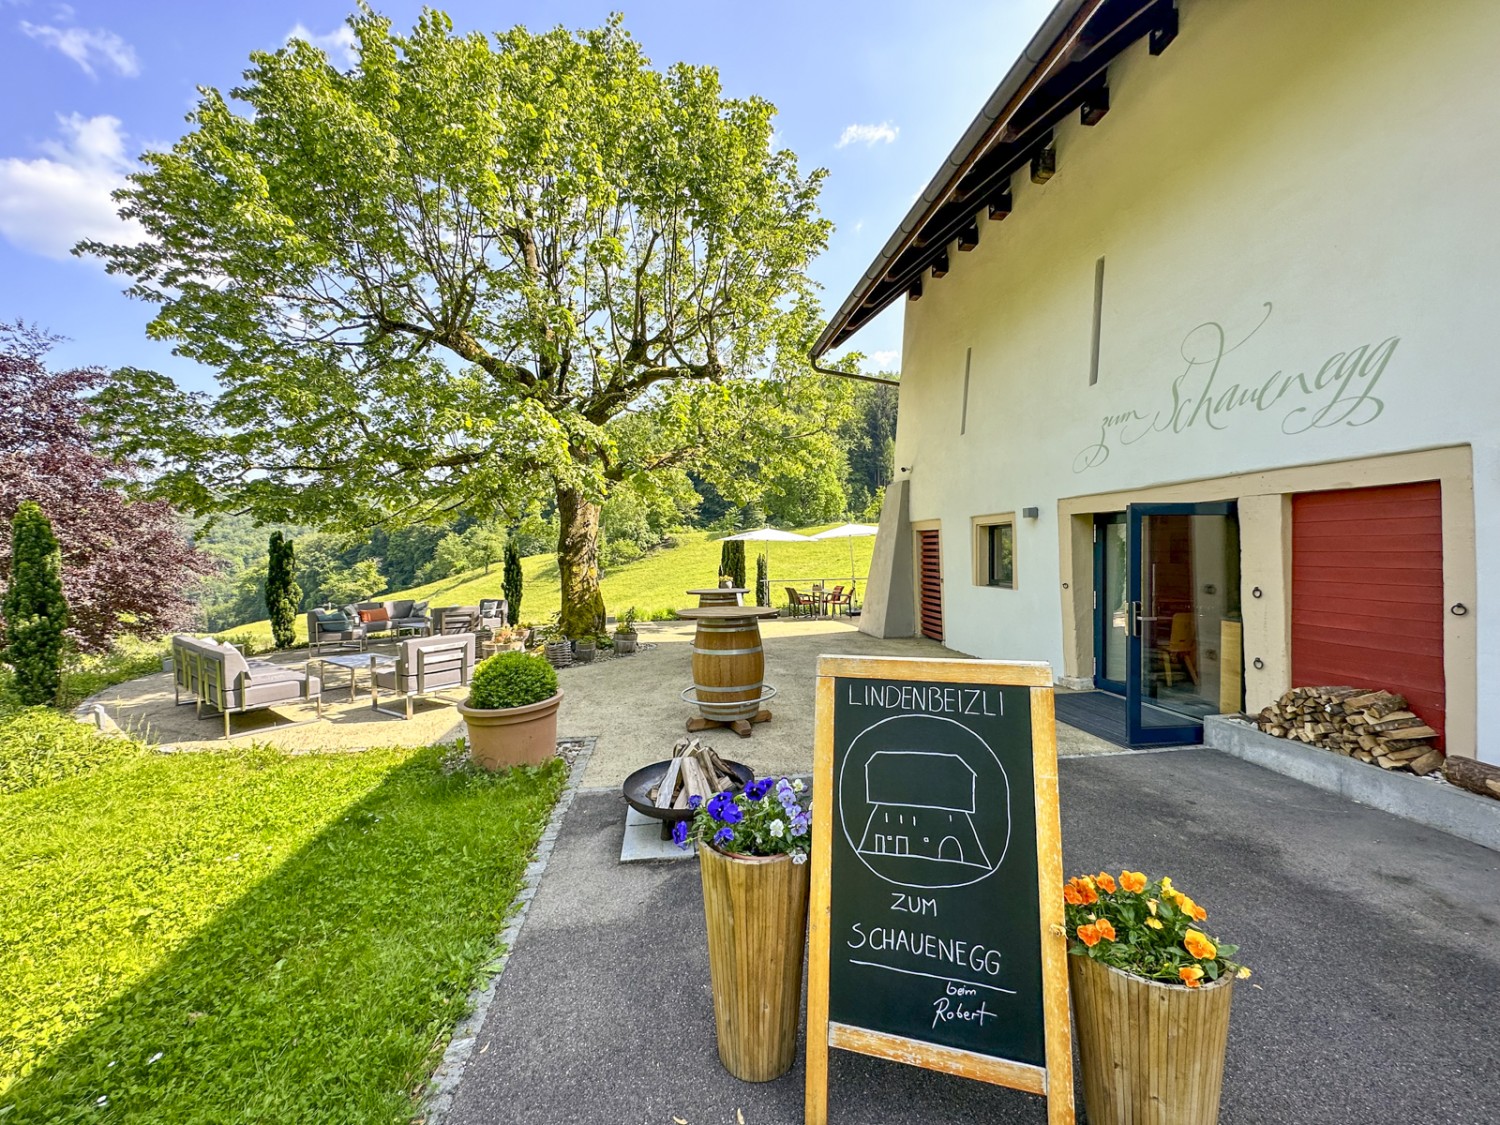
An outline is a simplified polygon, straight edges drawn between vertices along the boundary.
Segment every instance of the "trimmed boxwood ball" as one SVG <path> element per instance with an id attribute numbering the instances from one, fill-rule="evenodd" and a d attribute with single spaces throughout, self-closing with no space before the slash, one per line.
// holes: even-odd
<path id="1" fill-rule="evenodd" d="M 558 692 L 557 672 L 545 657 L 521 652 L 508 652 L 494 655 L 481 662 L 476 668 L 471 682 L 468 707 L 478 709 L 506 709 L 527 706 L 550 698 Z"/>

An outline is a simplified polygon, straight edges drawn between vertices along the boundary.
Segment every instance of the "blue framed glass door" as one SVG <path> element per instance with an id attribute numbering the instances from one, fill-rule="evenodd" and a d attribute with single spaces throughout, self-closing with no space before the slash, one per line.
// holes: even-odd
<path id="1" fill-rule="evenodd" d="M 1205 503 L 1137 504 L 1127 507 L 1126 703 L 1128 739 L 1132 745 L 1153 746 L 1190 744 L 1201 741 L 1203 716 L 1220 712 L 1223 621 L 1239 621 L 1239 538 L 1236 505 L 1231 501 Z"/>
<path id="2" fill-rule="evenodd" d="M 1093 607 L 1095 625 L 1094 684 L 1096 688 L 1122 696 L 1126 695 L 1128 633 L 1127 628 L 1129 601 L 1127 577 L 1128 546 L 1126 512 L 1096 513 L 1094 527 L 1094 584 Z"/>

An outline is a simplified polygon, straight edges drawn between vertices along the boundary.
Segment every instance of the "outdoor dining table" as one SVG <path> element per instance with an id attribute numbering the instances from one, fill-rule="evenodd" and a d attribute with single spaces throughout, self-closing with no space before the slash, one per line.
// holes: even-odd
<path id="1" fill-rule="evenodd" d="M 700 714 L 687 722 L 687 731 L 695 732 L 715 727 L 728 727 L 741 737 L 751 737 L 752 725 L 769 721 L 773 714 L 762 706 L 776 696 L 776 689 L 764 683 L 764 654 L 758 620 L 777 616 L 778 611 L 772 607 L 719 604 L 677 611 L 680 618 L 698 622 L 692 652 L 693 684 L 681 692 L 683 700 L 698 707 Z"/>

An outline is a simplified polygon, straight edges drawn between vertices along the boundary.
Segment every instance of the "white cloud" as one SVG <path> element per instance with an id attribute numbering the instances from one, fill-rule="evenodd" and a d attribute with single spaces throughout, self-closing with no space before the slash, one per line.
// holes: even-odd
<path id="1" fill-rule="evenodd" d="M 860 219 L 855 222 L 853 226 L 853 232 L 857 234 L 861 233 L 864 225 L 864 220 Z"/>
<path id="2" fill-rule="evenodd" d="M 106 115 L 85 118 L 76 113 L 58 119 L 62 137 L 39 145 L 44 155 L 32 161 L 14 157 L 0 159 L 0 235 L 21 249 L 56 259 L 67 259 L 75 242 L 87 238 L 134 245 L 146 238 L 138 223 L 120 219 L 110 193 L 125 184 L 126 176 L 135 168 L 134 160 L 128 156 L 120 120 Z"/>
<path id="3" fill-rule="evenodd" d="M 862 143 L 869 148 L 880 142 L 889 143 L 896 141 L 900 128 L 886 121 L 879 124 L 851 124 L 844 129 L 835 147 L 841 149 L 851 144 Z"/>
<path id="4" fill-rule="evenodd" d="M 881 371 L 889 371 L 894 369 L 893 365 L 897 364 L 900 358 L 900 353 L 896 350 L 878 350 L 869 354 L 868 359 L 875 369 Z"/>
<path id="5" fill-rule="evenodd" d="M 141 71 L 134 48 L 117 34 L 103 28 L 89 29 L 74 27 L 61 28 L 48 25 L 37 25 L 23 19 L 19 26 L 27 36 L 57 50 L 75 62 L 92 78 L 97 78 L 95 64 L 102 64 L 124 77 L 136 77 Z M 65 19 L 71 15 L 71 8 L 59 14 Z"/>
<path id="6" fill-rule="evenodd" d="M 285 42 L 289 43 L 295 39 L 299 39 L 323 50 L 335 61 L 342 61 L 345 66 L 352 66 L 357 62 L 356 38 L 353 30 L 348 24 L 344 24 L 328 34 L 318 35 L 299 22 L 286 35 Z"/>

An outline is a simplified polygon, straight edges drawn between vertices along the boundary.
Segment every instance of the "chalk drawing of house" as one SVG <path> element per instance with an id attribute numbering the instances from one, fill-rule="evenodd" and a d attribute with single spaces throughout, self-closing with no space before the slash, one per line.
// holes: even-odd
<path id="1" fill-rule="evenodd" d="M 874 752 L 865 765 L 866 799 L 873 808 L 857 851 L 873 855 L 896 855 L 992 870 L 973 821 L 976 812 L 976 773 L 959 755 L 939 752 L 898 750 Z"/>

